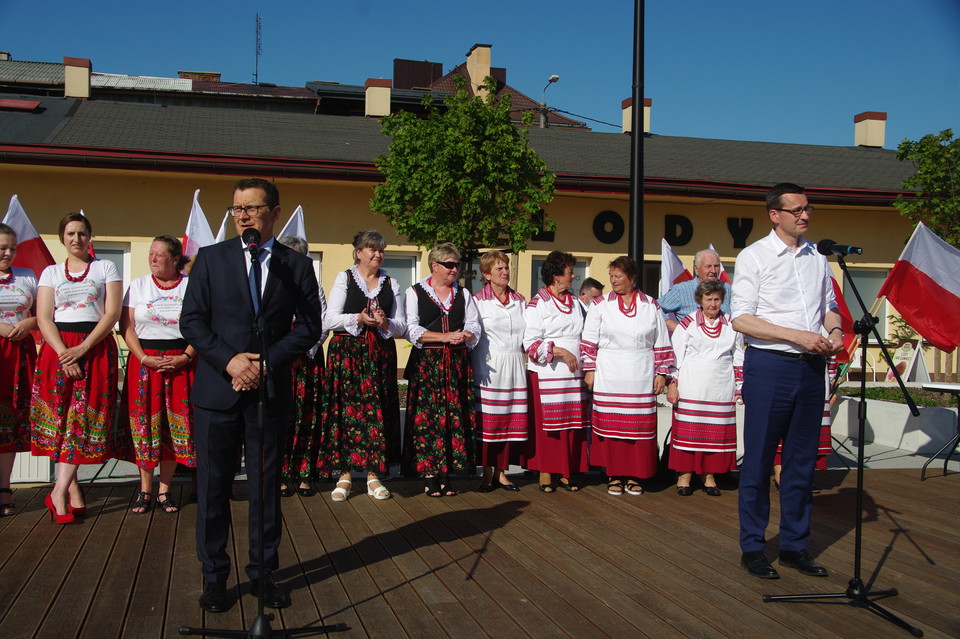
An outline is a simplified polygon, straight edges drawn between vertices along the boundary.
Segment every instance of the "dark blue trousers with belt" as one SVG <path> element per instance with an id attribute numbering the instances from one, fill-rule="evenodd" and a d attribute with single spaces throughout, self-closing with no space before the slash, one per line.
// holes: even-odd
<path id="1" fill-rule="evenodd" d="M 813 477 L 825 396 L 825 359 L 817 356 L 804 360 L 752 347 L 746 349 L 742 395 L 744 402 L 744 454 L 741 465 L 739 491 L 740 544 L 743 552 L 763 551 L 766 543 L 765 532 L 769 520 L 770 502 L 770 477 L 773 461 L 779 442 L 783 440 L 780 488 L 780 551 L 805 550 L 810 528 Z"/>

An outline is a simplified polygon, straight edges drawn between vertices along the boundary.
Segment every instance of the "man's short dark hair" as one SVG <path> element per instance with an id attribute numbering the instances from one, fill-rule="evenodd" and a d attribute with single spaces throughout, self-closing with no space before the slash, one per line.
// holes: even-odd
<path id="1" fill-rule="evenodd" d="M 782 208 L 782 203 L 781 199 L 784 194 L 805 194 L 804 188 L 793 183 L 779 183 L 770 188 L 766 198 L 767 211 Z"/>
<path id="2" fill-rule="evenodd" d="M 586 277 L 583 281 L 579 290 L 579 294 L 583 294 L 591 289 L 595 289 L 598 293 L 602 294 L 604 286 L 601 282 L 591 277 Z"/>
<path id="3" fill-rule="evenodd" d="M 233 192 L 255 188 L 261 189 L 265 195 L 265 203 L 272 209 L 280 205 L 280 201 L 279 192 L 275 184 L 262 178 L 246 178 L 238 181 L 234 186 Z"/>

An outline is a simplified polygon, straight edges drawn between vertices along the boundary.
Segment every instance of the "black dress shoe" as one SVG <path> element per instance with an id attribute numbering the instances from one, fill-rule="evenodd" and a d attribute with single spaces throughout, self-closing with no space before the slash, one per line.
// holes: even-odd
<path id="1" fill-rule="evenodd" d="M 759 578 L 768 579 L 778 579 L 779 575 L 767 559 L 763 551 L 756 551 L 752 552 L 743 552 L 741 559 L 741 566 L 747 570 L 750 574 Z"/>
<path id="2" fill-rule="evenodd" d="M 292 497 L 295 493 L 295 489 L 291 486 L 286 486 L 280 489 L 280 493 L 281 497 L 287 498 Z"/>
<path id="3" fill-rule="evenodd" d="M 498 486 L 502 488 L 507 491 L 514 492 L 519 492 L 520 488 L 514 484 L 510 483 L 506 484 L 502 482 L 497 482 Z"/>
<path id="4" fill-rule="evenodd" d="M 297 494 L 303 497 L 310 497 L 316 494 L 316 492 L 313 487 L 308 485 L 307 487 L 298 486 L 296 490 Z"/>
<path id="5" fill-rule="evenodd" d="M 498 486 L 494 483 L 490 483 L 488 484 L 482 484 L 478 486 L 477 490 L 481 493 L 489 493 L 494 491 Z"/>
<path id="6" fill-rule="evenodd" d="M 677 495 L 685 497 L 693 495 L 693 490 L 691 486 L 677 486 Z"/>
<path id="7" fill-rule="evenodd" d="M 204 611 L 212 613 L 219 613 L 228 611 L 233 605 L 232 599 L 228 596 L 225 584 L 221 582 L 207 582 L 203 592 L 199 599 L 199 605 Z"/>
<path id="8" fill-rule="evenodd" d="M 819 577 L 827 577 L 828 573 L 826 569 L 815 562 L 809 555 L 805 549 L 800 551 L 781 551 L 779 554 L 779 565 L 796 569 L 801 573 L 805 575 Z"/>
<path id="9" fill-rule="evenodd" d="M 275 582 L 272 574 L 267 574 L 264 579 L 264 606 L 269 608 L 278 609 L 289 607 L 292 604 L 290 596 L 285 593 Z M 250 592 L 254 597 L 259 597 L 259 582 L 257 578 L 250 581 Z"/>
<path id="10" fill-rule="evenodd" d="M 708 496 L 717 497 L 721 496 L 721 492 L 717 486 L 704 486 L 704 490 Z"/>

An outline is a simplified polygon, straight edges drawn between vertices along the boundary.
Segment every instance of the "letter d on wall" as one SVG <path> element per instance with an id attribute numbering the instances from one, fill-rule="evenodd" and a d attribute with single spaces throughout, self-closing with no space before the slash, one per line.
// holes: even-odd
<path id="1" fill-rule="evenodd" d="M 664 237 L 671 246 L 683 246 L 688 244 L 692 240 L 693 232 L 693 225 L 690 219 L 681 215 L 666 214 L 664 218 Z"/>

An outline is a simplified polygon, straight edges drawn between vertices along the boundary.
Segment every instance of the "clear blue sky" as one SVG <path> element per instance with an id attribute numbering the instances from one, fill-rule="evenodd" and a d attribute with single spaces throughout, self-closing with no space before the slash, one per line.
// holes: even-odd
<path id="1" fill-rule="evenodd" d="M 149 2 L 130 0 L 63 1 L 0 0 L 0 48 L 19 60 L 60 62 L 64 55 L 92 59 L 94 71 L 172 77 L 181 69 L 220 71 L 225 81 L 250 82 L 253 76 L 255 13 L 263 17 L 260 81 L 296 86 L 319 79 L 361 86 L 368 77 L 391 77 L 394 57 L 442 62 L 445 72 L 463 61 L 473 43 L 492 44 L 492 66 L 506 67 L 508 83 L 537 100 L 551 73 L 561 77 L 546 93 L 548 105 L 574 114 L 620 126 L 620 102 L 632 94 L 633 2 L 621 0 L 531 2 L 494 0 L 467 2 L 445 0 L 234 1 L 208 0 Z M 846 146 L 853 143 L 853 116 L 863 111 L 888 111 L 886 147 L 950 127 L 960 136 L 960 0 L 808 0 L 804 2 L 745 0 L 646 0 L 645 95 L 653 99 L 652 132 L 663 135 Z M 618 131 L 591 121 L 595 131 Z"/>

